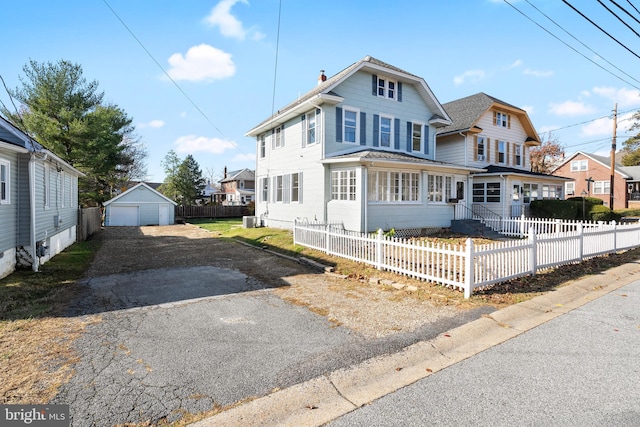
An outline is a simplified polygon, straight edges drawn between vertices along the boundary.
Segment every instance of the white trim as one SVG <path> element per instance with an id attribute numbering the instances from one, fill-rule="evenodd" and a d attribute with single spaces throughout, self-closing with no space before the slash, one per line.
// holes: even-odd
<path id="1" fill-rule="evenodd" d="M 0 169 L 3 165 L 5 169 L 5 180 L 0 182 L 0 186 L 2 182 L 4 182 L 5 186 L 5 196 L 3 199 L 0 192 L 0 205 L 6 205 L 11 204 L 11 163 L 8 159 L 0 158 Z"/>
<path id="2" fill-rule="evenodd" d="M 142 186 L 146 188 L 161 197 L 168 202 L 174 205 L 178 204 L 156 190 L 155 190 L 143 182 L 138 183 L 138 184 L 124 192 L 113 198 L 103 203 L 103 207 L 113 203 L 127 194 Z M 159 203 L 157 202 L 150 202 L 153 203 Z M 139 203 L 138 201 L 134 203 Z"/>

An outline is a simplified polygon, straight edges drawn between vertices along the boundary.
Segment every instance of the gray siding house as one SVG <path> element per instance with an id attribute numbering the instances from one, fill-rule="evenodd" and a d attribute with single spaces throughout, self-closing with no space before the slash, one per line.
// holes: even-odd
<path id="1" fill-rule="evenodd" d="M 105 207 L 105 215 L 104 226 L 133 226 L 156 225 L 169 225 L 174 223 L 175 209 L 176 203 L 152 188 L 145 183 L 142 182 L 115 197 L 110 200 L 103 203 Z"/>
<path id="2" fill-rule="evenodd" d="M 443 162 L 436 159 L 435 134 L 452 121 L 423 78 L 368 56 L 328 78 L 321 72 L 317 86 L 247 132 L 247 136 L 255 137 L 257 142 L 255 213 L 262 225 L 292 229 L 295 220 L 333 222 L 342 223 L 347 230 L 363 232 L 394 228 L 403 229 L 450 226 L 455 204 L 469 198 L 469 174 L 483 169 L 453 162 Z"/>
<path id="3" fill-rule="evenodd" d="M 39 266 L 75 242 L 78 204 L 78 177 L 84 175 L 0 116 L 0 278 L 13 272 L 18 262 L 29 265 L 37 272 Z"/>

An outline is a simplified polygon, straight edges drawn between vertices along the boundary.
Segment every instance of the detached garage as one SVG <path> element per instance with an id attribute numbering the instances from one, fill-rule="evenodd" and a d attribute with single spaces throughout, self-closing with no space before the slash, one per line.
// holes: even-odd
<path id="1" fill-rule="evenodd" d="M 131 188 L 110 200 L 102 204 L 105 206 L 105 215 L 104 226 L 133 226 L 156 225 L 169 225 L 174 223 L 174 215 L 176 203 L 144 183 L 140 183 Z"/>

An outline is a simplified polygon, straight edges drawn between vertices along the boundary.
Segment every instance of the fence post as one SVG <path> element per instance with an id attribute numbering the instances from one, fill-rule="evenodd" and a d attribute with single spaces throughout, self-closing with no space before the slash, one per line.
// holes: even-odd
<path id="1" fill-rule="evenodd" d="M 473 290 L 474 281 L 474 244 L 471 238 L 466 239 L 465 256 L 465 272 L 464 295 L 465 298 L 470 298 Z"/>
<path id="2" fill-rule="evenodd" d="M 297 219 L 294 219 L 293 237 L 293 241 L 294 245 L 297 243 L 296 236 L 297 223 Z"/>
<path id="3" fill-rule="evenodd" d="M 379 228 L 377 232 L 376 241 L 376 267 L 378 270 L 382 270 L 383 256 L 383 232 L 381 228 Z"/>
<path id="4" fill-rule="evenodd" d="M 617 224 L 615 220 L 612 220 L 611 223 L 613 226 L 613 253 L 616 253 L 617 251 Z"/>
<path id="5" fill-rule="evenodd" d="M 520 226 L 520 238 L 522 238 L 524 237 L 525 221 L 525 217 L 524 213 L 523 213 L 520 218 L 521 221 Z"/>
<path id="6" fill-rule="evenodd" d="M 531 246 L 529 257 L 529 262 L 531 270 L 531 274 L 535 277 L 537 270 L 537 236 L 535 232 L 535 227 L 531 226 L 528 231 L 529 238 L 529 242 Z"/>
<path id="7" fill-rule="evenodd" d="M 330 253 L 330 227 L 328 223 L 325 227 L 325 253 L 328 254 Z"/>
<path id="8" fill-rule="evenodd" d="M 580 262 L 584 261 L 583 260 L 584 248 L 584 228 L 582 223 L 578 224 L 579 244 L 579 250 Z"/>

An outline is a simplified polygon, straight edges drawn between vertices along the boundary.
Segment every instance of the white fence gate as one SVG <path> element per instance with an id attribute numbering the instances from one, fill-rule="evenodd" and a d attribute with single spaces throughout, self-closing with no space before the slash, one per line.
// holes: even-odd
<path id="1" fill-rule="evenodd" d="M 440 244 L 417 240 L 402 239 L 384 235 L 382 230 L 371 234 L 346 231 L 333 225 L 301 223 L 296 222 L 294 226 L 294 243 L 309 247 L 330 254 L 373 265 L 378 269 L 391 271 L 411 277 L 437 283 L 463 291 L 465 298 L 469 298 L 475 289 L 484 288 L 518 277 L 535 275 L 538 271 L 566 264 L 580 262 L 588 258 L 633 248 L 640 246 L 640 224 L 619 225 L 615 223 L 586 223 L 555 220 L 551 223 L 540 222 L 538 227 L 532 223 L 527 230 L 528 239 L 499 242 L 476 246 L 470 238 L 462 245 Z"/>

